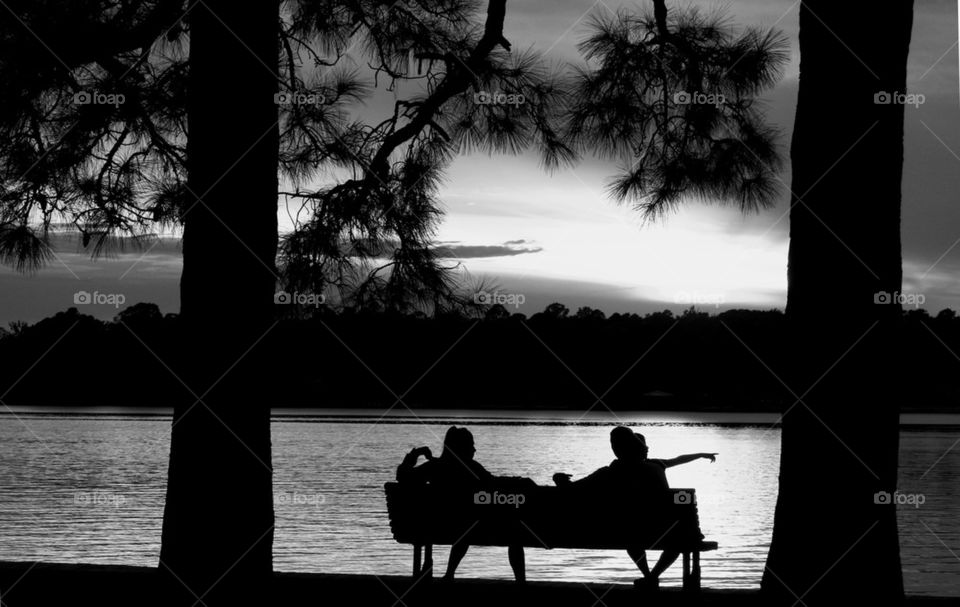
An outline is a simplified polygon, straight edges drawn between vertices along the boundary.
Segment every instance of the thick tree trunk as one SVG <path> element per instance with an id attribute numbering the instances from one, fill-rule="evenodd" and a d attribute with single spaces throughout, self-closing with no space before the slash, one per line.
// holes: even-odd
<path id="1" fill-rule="evenodd" d="M 880 491 L 892 494 L 896 489 L 900 398 L 898 356 L 900 305 L 879 302 L 901 291 L 900 205 L 903 150 L 903 105 L 878 103 L 884 93 L 904 93 L 912 17 L 912 0 L 900 0 L 884 5 L 828 0 L 806 0 L 800 9 L 800 90 L 791 152 L 793 173 L 787 307 L 794 356 L 791 373 L 785 379 L 798 400 L 784 414 L 779 492 L 772 543 L 762 585 L 772 604 L 832 605 L 855 599 L 866 605 L 873 599 L 895 604 L 903 595 L 895 507 L 874 498 Z"/>
<path id="2" fill-rule="evenodd" d="M 196 197 L 184 218 L 184 265 L 181 287 L 183 365 L 175 369 L 193 396 L 175 406 L 160 565 L 178 594 L 174 604 L 232 605 L 261 602 L 272 570 L 273 512 L 269 405 L 264 387 L 270 380 L 266 364 L 271 358 L 264 335 L 271 328 L 277 244 L 278 130 L 274 94 L 277 90 L 278 4 L 269 2 L 240 3 L 233 0 L 206 0 L 191 9 L 188 152 L 189 186 Z"/>

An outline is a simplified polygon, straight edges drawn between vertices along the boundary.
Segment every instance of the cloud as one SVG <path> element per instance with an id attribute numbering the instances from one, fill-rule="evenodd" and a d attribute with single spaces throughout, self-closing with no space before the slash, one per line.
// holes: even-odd
<path id="1" fill-rule="evenodd" d="M 459 259 L 504 257 L 542 252 L 543 248 L 535 246 L 520 246 L 528 243 L 524 240 L 505 241 L 502 245 L 474 245 L 452 244 L 437 247 L 433 250 L 440 258 L 455 258 Z"/>
<path id="2" fill-rule="evenodd" d="M 441 259 L 469 259 L 507 257 L 543 251 L 542 247 L 532 246 L 532 241 L 522 240 L 507 241 L 500 245 L 466 245 L 458 240 L 443 240 L 433 242 L 432 250 Z M 382 258 L 387 258 L 393 255 L 399 245 L 399 241 L 392 239 L 388 239 L 380 243 L 381 250 L 378 255 Z M 529 246 L 520 246 L 525 244 Z"/>

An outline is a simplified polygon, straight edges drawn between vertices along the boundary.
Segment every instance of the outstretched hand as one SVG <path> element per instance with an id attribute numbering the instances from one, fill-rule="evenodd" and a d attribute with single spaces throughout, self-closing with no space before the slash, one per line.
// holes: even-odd
<path id="1" fill-rule="evenodd" d="M 704 453 L 700 455 L 706 459 L 710 459 L 711 463 L 715 463 L 716 459 L 717 453 Z"/>

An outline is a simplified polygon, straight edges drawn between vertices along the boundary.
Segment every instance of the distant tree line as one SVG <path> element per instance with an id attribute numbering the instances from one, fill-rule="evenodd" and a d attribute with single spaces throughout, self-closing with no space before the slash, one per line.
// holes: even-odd
<path id="1" fill-rule="evenodd" d="M 574 312 L 557 302 L 528 317 L 497 305 L 485 309 L 430 317 L 345 309 L 337 311 L 321 306 L 309 317 L 281 318 L 262 340 L 275 355 L 267 389 L 273 406 L 338 407 L 508 408 L 598 410 L 664 409 L 781 410 L 795 401 L 781 381 L 788 363 L 785 315 L 779 310 L 731 310 L 713 315 L 691 308 L 678 315 L 667 310 L 648 314 L 611 314 L 584 306 Z M 71 309 L 31 325 L 17 321 L 0 332 L 0 389 L 7 404 L 64 405 L 165 406 L 196 398 L 171 371 L 184 356 L 184 329 L 177 314 L 163 315 L 155 304 L 140 303 L 122 310 L 112 322 L 105 322 Z M 948 308 L 932 316 L 923 308 L 903 312 L 903 347 L 890 352 L 912 387 L 902 407 L 907 410 L 955 410 L 960 390 L 953 380 L 960 365 L 960 318 Z"/>

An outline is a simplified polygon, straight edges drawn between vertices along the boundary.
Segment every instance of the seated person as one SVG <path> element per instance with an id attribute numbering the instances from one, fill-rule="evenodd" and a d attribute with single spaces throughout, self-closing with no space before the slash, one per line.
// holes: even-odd
<path id="1" fill-rule="evenodd" d="M 467 428 L 451 426 L 446 433 L 440 458 L 434 458 L 429 448 L 425 446 L 411 450 L 397 468 L 397 481 L 403 483 L 427 483 L 452 489 L 478 489 L 488 485 L 497 478 L 489 472 L 478 462 L 473 459 L 476 451 L 472 433 Z M 450 581 L 454 579 L 455 571 L 469 548 L 468 538 L 464 537 L 451 546 L 450 555 L 444 579 Z M 508 557 L 517 582 L 525 582 L 525 559 L 522 545 L 510 545 L 508 549 Z M 416 463 L 421 455 L 425 457 L 427 461 L 417 467 Z"/>
<path id="2" fill-rule="evenodd" d="M 670 492 L 665 473 L 666 468 L 705 458 L 715 462 L 716 453 L 701 453 L 682 455 L 669 460 L 649 459 L 646 441 L 642 434 L 635 433 L 625 426 L 617 426 L 610 433 L 611 447 L 616 458 L 609 466 L 602 467 L 580 480 L 571 482 L 569 474 L 558 473 L 552 478 L 558 486 L 576 488 L 609 498 L 625 500 L 628 504 L 611 504 L 612 508 L 621 507 L 631 508 L 638 503 L 644 503 L 650 513 L 655 513 L 659 508 L 669 508 Z M 653 570 L 649 569 L 644 550 L 637 548 L 628 549 L 628 554 L 644 575 L 643 580 L 637 580 L 638 584 L 655 589 L 659 587 L 659 576 L 679 557 L 679 552 L 672 550 L 663 552 Z"/>

